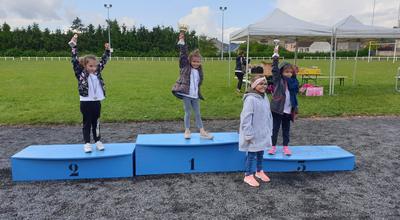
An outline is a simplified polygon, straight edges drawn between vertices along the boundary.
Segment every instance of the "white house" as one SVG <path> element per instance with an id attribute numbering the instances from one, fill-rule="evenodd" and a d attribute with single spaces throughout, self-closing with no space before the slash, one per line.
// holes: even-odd
<path id="1" fill-rule="evenodd" d="M 313 42 L 310 46 L 309 51 L 310 53 L 323 52 L 330 52 L 330 43 L 326 42 Z"/>
<path id="2" fill-rule="evenodd" d="M 297 44 L 298 48 L 298 52 L 302 53 L 306 53 L 325 52 L 330 52 L 330 43 L 326 42 L 298 42 Z M 294 42 L 290 42 L 285 44 L 285 49 L 294 53 L 296 45 Z"/>

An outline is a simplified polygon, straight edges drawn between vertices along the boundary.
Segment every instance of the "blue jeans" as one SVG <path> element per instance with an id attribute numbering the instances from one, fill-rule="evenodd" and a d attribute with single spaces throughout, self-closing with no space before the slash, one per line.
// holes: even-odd
<path id="1" fill-rule="evenodd" d="M 262 170 L 262 166 L 264 151 L 260 151 L 256 152 L 248 152 L 247 155 L 245 165 L 245 176 L 252 175 L 255 173 L 256 170 L 258 172 Z M 256 167 L 254 167 L 254 161 L 256 161 Z M 255 168 L 257 169 L 254 169 Z"/>
<path id="2" fill-rule="evenodd" d="M 200 113 L 200 100 L 187 97 L 183 97 L 183 99 L 185 114 L 184 119 L 185 129 L 190 129 L 190 122 L 191 112 L 192 108 L 195 114 L 195 119 L 197 128 L 203 128 L 203 125 Z"/>

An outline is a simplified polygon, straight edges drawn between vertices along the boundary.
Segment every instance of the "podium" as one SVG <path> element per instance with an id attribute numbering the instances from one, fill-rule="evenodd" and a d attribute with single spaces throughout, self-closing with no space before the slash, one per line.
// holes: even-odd
<path id="1" fill-rule="evenodd" d="M 172 174 L 173 173 L 191 173 L 214 172 L 231 172 L 244 171 L 245 153 L 238 151 L 238 133 L 213 133 L 215 139 L 211 140 L 201 139 L 198 133 L 193 134 L 191 139 L 186 140 L 181 132 L 180 134 L 153 134 L 139 135 L 136 142 L 135 159 L 136 175 Z"/>
<path id="2" fill-rule="evenodd" d="M 270 155 L 266 152 L 264 155 L 263 168 L 268 172 L 294 172 L 298 171 L 302 172 L 313 171 L 325 172 L 330 171 L 346 171 L 353 170 L 355 165 L 355 156 L 349 152 L 337 146 L 293 146 L 289 148 L 292 152 L 292 156 L 285 156 L 282 151 L 282 147 L 277 147 L 277 151 L 275 155 Z"/>
<path id="3" fill-rule="evenodd" d="M 105 151 L 97 151 L 95 150 L 91 153 L 84 153 L 82 144 L 74 145 L 35 145 L 29 146 L 11 157 L 12 173 L 13 181 L 60 180 L 66 180 L 96 178 L 109 178 L 132 177 L 134 169 L 133 166 L 133 153 L 136 145 L 132 143 L 126 144 L 105 144 Z"/>

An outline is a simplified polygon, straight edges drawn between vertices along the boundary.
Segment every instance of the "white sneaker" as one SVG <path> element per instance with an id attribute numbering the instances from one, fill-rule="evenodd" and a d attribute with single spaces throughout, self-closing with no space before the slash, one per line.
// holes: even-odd
<path id="1" fill-rule="evenodd" d="M 191 134 L 190 130 L 185 130 L 184 137 L 186 139 L 190 139 L 191 138 Z"/>
<path id="2" fill-rule="evenodd" d="M 98 141 L 94 144 L 96 144 L 96 149 L 100 151 L 103 151 L 105 148 L 102 142 L 100 141 Z"/>
<path id="3" fill-rule="evenodd" d="M 201 138 L 211 140 L 214 138 L 213 135 L 205 131 L 203 132 L 201 132 L 200 135 Z"/>
<path id="4" fill-rule="evenodd" d="M 92 145 L 90 143 L 86 143 L 83 148 L 85 153 L 91 153 L 92 151 Z"/>

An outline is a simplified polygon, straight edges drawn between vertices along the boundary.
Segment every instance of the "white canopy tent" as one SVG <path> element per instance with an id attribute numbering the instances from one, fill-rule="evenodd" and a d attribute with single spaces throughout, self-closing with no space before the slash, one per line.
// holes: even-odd
<path id="1" fill-rule="evenodd" d="M 249 60 L 249 44 L 250 40 L 267 40 L 278 39 L 282 40 L 287 39 L 295 40 L 296 44 L 295 55 L 295 64 L 297 57 L 297 41 L 306 39 L 309 40 L 315 39 L 316 40 L 331 40 L 331 46 L 333 39 L 332 29 L 329 27 L 312 23 L 298 19 L 284 12 L 279 9 L 275 9 L 273 12 L 263 19 L 242 29 L 231 34 L 230 38 L 230 42 L 235 41 L 247 41 L 247 51 L 246 56 Z M 229 65 L 229 71 L 228 76 L 230 81 L 230 62 Z M 248 68 L 246 65 L 246 73 L 248 72 Z M 230 61 L 230 50 L 229 52 L 229 63 Z M 332 51 L 331 53 L 331 59 L 332 57 Z"/>
<path id="2" fill-rule="evenodd" d="M 400 37 L 400 29 L 382 27 L 376 26 L 366 25 L 361 22 L 353 16 L 351 15 L 346 18 L 340 21 L 335 25 L 336 33 L 336 37 L 338 38 L 357 39 L 355 38 L 370 39 L 379 39 L 386 38 L 395 39 Z"/>
<path id="3" fill-rule="evenodd" d="M 337 43 L 338 39 L 342 41 L 347 41 L 353 39 L 360 43 L 363 41 L 369 41 L 375 39 L 396 39 L 400 38 L 400 29 L 380 27 L 376 26 L 366 25 L 362 23 L 353 16 L 350 16 L 338 22 L 334 27 L 334 36 L 335 40 L 334 47 L 334 59 L 333 72 L 332 76 L 330 83 L 330 94 L 334 94 L 334 77 L 336 74 L 336 57 Z M 355 82 L 355 77 L 357 65 L 358 50 L 359 46 L 357 48 L 355 63 L 353 70 L 353 85 Z"/>
<path id="4" fill-rule="evenodd" d="M 249 59 L 249 44 L 250 40 L 257 40 L 288 39 L 295 40 L 296 44 L 295 55 L 295 62 L 296 64 L 297 52 L 297 41 L 306 40 L 331 40 L 331 58 L 329 80 L 329 94 L 334 95 L 334 89 L 336 69 L 336 58 L 337 44 L 338 40 L 343 41 L 354 39 L 361 43 L 361 41 L 369 41 L 373 39 L 396 39 L 400 38 L 400 29 L 388 28 L 368 25 L 364 25 L 354 17 L 350 16 L 337 23 L 333 28 L 304 21 L 296 18 L 284 12 L 279 9 L 275 9 L 273 12 L 263 19 L 242 29 L 231 34 L 230 38 L 230 42 L 235 41 L 243 41 L 247 42 L 247 59 Z M 356 67 L 357 63 L 355 63 L 353 74 L 353 80 L 355 77 Z M 229 63 L 229 69 L 228 78 L 230 84 L 230 65 Z M 229 50 L 229 61 L 231 60 Z M 246 67 L 246 73 L 248 70 Z M 358 50 L 356 54 L 358 55 Z"/>

